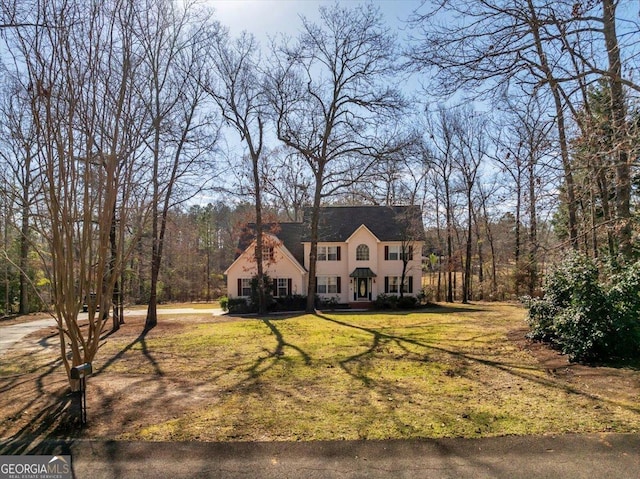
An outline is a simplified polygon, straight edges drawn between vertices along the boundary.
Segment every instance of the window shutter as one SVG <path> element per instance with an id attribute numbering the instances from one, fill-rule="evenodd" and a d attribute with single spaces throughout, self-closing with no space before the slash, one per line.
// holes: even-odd
<path id="1" fill-rule="evenodd" d="M 341 246 L 337 246 L 337 261 L 341 261 Z"/>
<path id="2" fill-rule="evenodd" d="M 238 296 L 238 297 L 242 296 L 242 281 L 239 277 L 237 280 Z"/>
<path id="3" fill-rule="evenodd" d="M 337 293 L 340 294 L 341 292 L 341 277 L 337 277 Z M 339 249 L 338 250 L 339 252 Z"/>
<path id="4" fill-rule="evenodd" d="M 412 294 L 413 292 L 413 276 L 409 276 L 408 279 L 408 293 Z"/>
<path id="5" fill-rule="evenodd" d="M 287 292 L 288 296 L 291 296 L 292 294 L 292 280 L 293 279 L 289 278 L 287 280 Z"/>
<path id="6" fill-rule="evenodd" d="M 272 282 L 272 292 L 273 296 L 278 296 L 278 281 L 277 279 L 273 279 Z"/>
<path id="7" fill-rule="evenodd" d="M 316 276 L 315 281 L 315 293 L 318 294 L 318 281 Z"/>
<path id="8" fill-rule="evenodd" d="M 384 249 L 384 259 L 387 260 L 389 259 L 389 246 L 385 246 Z M 388 284 L 388 277 L 386 280 L 386 284 Z"/>
<path id="9" fill-rule="evenodd" d="M 385 276 L 384 281 L 384 291 L 385 293 L 389 293 L 389 277 L 387 276 Z M 386 251 L 388 248 L 389 247 L 385 247 Z"/>
<path id="10" fill-rule="evenodd" d="M 408 260 L 413 260 L 413 247 L 411 244 L 408 249 Z"/>

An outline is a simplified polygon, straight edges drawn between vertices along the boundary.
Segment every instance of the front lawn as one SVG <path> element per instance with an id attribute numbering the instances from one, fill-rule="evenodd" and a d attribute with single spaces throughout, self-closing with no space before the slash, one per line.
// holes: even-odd
<path id="1" fill-rule="evenodd" d="M 163 322 L 145 336 L 139 336 L 142 320 L 131 320 L 104 344 L 93 367 L 97 374 L 88 380 L 89 424 L 85 435 L 126 439 L 169 440 L 244 441 L 415 438 L 454 436 L 471 437 L 517 434 L 553 434 L 571 432 L 636 432 L 640 430 L 640 371 L 628 369 L 592 368 L 571 364 L 543 346 L 525 341 L 524 309 L 507 303 L 448 307 L 412 313 L 328 313 L 257 319 L 194 317 Z"/>

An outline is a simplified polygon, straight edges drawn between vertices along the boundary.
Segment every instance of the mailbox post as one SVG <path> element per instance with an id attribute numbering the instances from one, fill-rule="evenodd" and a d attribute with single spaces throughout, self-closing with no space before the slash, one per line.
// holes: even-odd
<path id="1" fill-rule="evenodd" d="M 82 425 L 86 425 L 87 421 L 86 390 L 86 379 L 92 372 L 92 367 L 91 363 L 85 363 L 71 368 L 70 373 L 71 379 L 76 379 L 80 381 L 81 405 L 81 421 Z"/>

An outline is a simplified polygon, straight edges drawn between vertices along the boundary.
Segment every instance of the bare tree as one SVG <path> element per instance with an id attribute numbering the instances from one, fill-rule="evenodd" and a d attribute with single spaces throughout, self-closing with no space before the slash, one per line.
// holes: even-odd
<path id="1" fill-rule="evenodd" d="M 111 61 L 124 46 L 117 38 L 123 26 L 115 12 L 126 11 L 127 2 L 110 2 L 88 5 L 51 0 L 28 5 L 27 12 L 35 27 L 16 30 L 10 40 L 16 68 L 13 74 L 20 83 L 29 109 L 37 143 L 35 161 L 42 177 L 43 187 L 36 214 L 38 232 L 47 242 L 49 259 L 45 262 L 51 282 L 53 297 L 53 314 L 58 326 L 61 354 L 72 389 L 78 386 L 70 377 L 70 368 L 84 362 L 91 362 L 97 352 L 101 335 L 107 323 L 107 315 L 98 311 L 107 312 L 117 277 L 126 255 L 118 252 L 113 263 L 110 236 L 119 191 L 127 186 L 118 175 L 123 122 L 113 120 L 122 117 L 128 106 L 123 95 L 114 97 L 110 93 L 130 90 L 132 83 L 131 70 L 112 68 Z M 95 293 L 95 301 L 89 301 L 88 327 L 80 329 L 78 315 L 84 298 L 90 298 Z M 44 18 L 50 26 L 41 27 Z"/>
<path id="2" fill-rule="evenodd" d="M 527 85 L 531 91 L 537 91 L 546 85 L 553 98 L 560 154 L 563 165 L 571 244 L 577 248 L 577 230 L 575 189 L 567 135 L 566 102 L 561 83 L 564 77 L 558 78 L 557 65 L 562 61 L 552 56 L 561 49 L 545 48 L 561 34 L 549 31 L 549 26 L 560 15 L 554 7 L 565 7 L 557 2 L 538 4 L 530 0 L 520 0 L 513 5 L 500 0 L 482 2 L 467 2 L 463 1 L 443 2 L 441 7 L 451 14 L 458 15 L 461 20 L 445 26 L 437 25 L 438 19 L 434 12 L 417 14 L 411 19 L 417 33 L 416 43 L 410 53 L 413 65 L 419 69 L 435 68 L 437 84 L 441 93 L 447 95 L 463 88 L 482 93 L 500 94 L 511 84 Z"/>
<path id="3" fill-rule="evenodd" d="M 407 276 L 410 271 L 409 263 L 414 260 L 414 255 L 422 256 L 422 251 L 417 250 L 418 242 L 424 241 L 424 227 L 420 207 L 416 206 L 412 206 L 405 209 L 405 211 L 402 215 L 401 220 L 402 229 L 400 232 L 401 239 L 400 250 L 400 259 L 402 262 L 402 268 L 399 289 L 399 296 L 403 297 L 406 291 L 407 285 Z M 421 285 L 412 287 L 421 289 Z"/>
<path id="4" fill-rule="evenodd" d="M 269 197 L 277 210 L 281 210 L 288 220 L 294 222 L 302 221 L 303 213 L 303 208 L 311 202 L 309 195 L 312 185 L 312 180 L 305 166 L 305 161 L 299 154 L 283 148 L 275 148 L 270 153 L 270 161 L 263 163 L 263 171 L 262 176 L 265 180 L 265 192 Z"/>
<path id="5" fill-rule="evenodd" d="M 555 181 L 553 170 L 546 165 L 544 159 L 552 156 L 553 141 L 552 132 L 554 128 L 553 121 L 546 114 L 547 108 L 541 104 L 542 98 L 526 96 L 519 99 L 513 97 L 505 98 L 501 110 L 505 114 L 496 128 L 500 133 L 494 140 L 498 146 L 498 153 L 493 155 L 493 161 L 498 165 L 503 176 L 507 177 L 506 186 L 507 194 L 514 196 L 515 236 L 514 258 L 516 263 L 515 280 L 515 295 L 519 294 L 521 287 L 526 284 L 530 295 L 533 295 L 538 282 L 538 215 L 537 211 L 539 198 L 548 183 Z M 528 226 L 528 231 L 521 231 L 525 222 Z"/>
<path id="6" fill-rule="evenodd" d="M 455 176 L 454 168 L 455 144 L 455 132 L 450 120 L 450 112 L 442 106 L 435 112 L 426 111 L 425 128 L 429 136 L 425 140 L 425 145 L 428 150 L 425 156 L 431 158 L 431 168 L 432 182 L 436 188 L 435 194 L 444 196 L 436 209 L 439 216 L 440 207 L 444 209 L 445 219 L 445 237 L 444 242 L 446 253 L 446 274 L 447 282 L 446 301 L 454 302 L 454 250 L 453 246 L 455 231 L 454 211 L 455 205 L 453 188 Z"/>
<path id="7" fill-rule="evenodd" d="M 441 94 L 450 94 L 464 88 L 477 95 L 488 94 L 494 95 L 517 88 L 516 94 L 537 97 L 544 91 L 550 96 L 557 132 L 558 151 L 564 175 L 563 200 L 566 207 L 569 240 L 574 249 L 578 247 L 578 204 L 591 194 L 592 183 L 576 184 L 571 146 L 573 122 L 581 122 L 577 114 L 583 107 L 588 109 L 588 88 L 604 79 L 611 90 L 610 105 L 613 140 L 610 154 L 615 177 L 613 205 L 615 209 L 613 216 L 622 257 L 631 255 L 632 221 L 630 211 L 632 152 L 627 105 L 628 94 L 640 92 L 640 87 L 632 72 L 640 50 L 636 35 L 638 24 L 629 14 L 634 11 L 625 4 L 611 0 L 581 2 L 534 0 L 469 2 L 462 0 L 437 2 L 434 10 L 417 12 L 412 21 L 416 34 L 414 47 L 411 51 L 413 65 L 419 68 L 432 68 Z M 459 21 L 439 24 L 439 13 L 456 14 Z M 591 215 L 585 212 L 585 220 Z"/>
<path id="8" fill-rule="evenodd" d="M 382 124 L 401 109 L 404 102 L 397 90 L 391 87 L 389 80 L 395 72 L 396 52 L 394 40 L 382 23 L 379 11 L 372 4 L 347 9 L 338 6 L 320 8 L 321 24 L 315 24 L 303 17 L 303 29 L 295 42 L 285 42 L 275 50 L 268 91 L 274 112 L 277 136 L 284 144 L 300 154 L 305 159 L 314 177 L 313 203 L 310 234 L 311 248 L 308 268 L 309 274 L 307 311 L 314 311 L 319 210 L 323 198 L 338 191 L 362 177 L 378 159 L 387 147 Z"/>
<path id="9" fill-rule="evenodd" d="M 12 210 L 19 210 L 19 254 L 17 262 L 19 278 L 19 314 L 26 314 L 30 312 L 30 298 L 36 295 L 32 289 L 32 276 L 29 272 L 29 259 L 31 235 L 31 211 L 37 196 L 38 174 L 35 161 L 37 144 L 36 133 L 33 125 L 30 108 L 19 83 L 12 81 L 7 81 L 2 97 L 0 128 L 2 145 L 0 149 L 0 157 L 5 168 L 4 176 L 6 188 L 6 201 L 12 203 Z"/>
<path id="10" fill-rule="evenodd" d="M 258 314 L 264 314 L 267 310 L 267 300 L 264 270 L 263 255 L 263 222 L 262 203 L 263 179 L 261 174 L 265 160 L 264 147 L 265 124 L 267 113 L 267 100 L 264 90 L 264 83 L 259 67 L 259 47 L 253 36 L 244 33 L 234 42 L 225 36 L 220 38 L 209 60 L 216 74 L 216 82 L 207 90 L 218 106 L 225 121 L 238 133 L 243 144 L 246 148 L 251 162 L 252 178 L 252 187 L 255 205 L 257 283 L 258 305 Z"/>
<path id="11" fill-rule="evenodd" d="M 157 323 L 158 281 L 161 266 L 168 214 L 171 207 L 194 196 L 213 177 L 201 174 L 212 165 L 209 156 L 217 139 L 218 129 L 202 109 L 207 95 L 204 88 L 208 70 L 204 60 L 218 29 L 218 24 L 210 22 L 210 12 L 198 9 L 191 1 L 180 5 L 168 0 L 148 0 L 138 5 L 133 22 L 134 38 L 139 47 L 146 78 L 143 95 L 144 104 L 149 120 L 149 128 L 146 146 L 149 155 L 151 175 L 152 240 L 151 283 L 145 330 L 153 328 Z"/>

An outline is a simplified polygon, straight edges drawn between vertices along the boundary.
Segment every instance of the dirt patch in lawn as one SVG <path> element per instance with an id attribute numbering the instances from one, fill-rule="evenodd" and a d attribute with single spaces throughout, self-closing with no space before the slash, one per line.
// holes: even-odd
<path id="1" fill-rule="evenodd" d="M 94 373 L 87 381 L 87 397 L 88 425 L 80 431 L 78 413 L 79 395 L 71 393 L 59 354 L 58 335 L 55 326 L 30 334 L 18 349 L 15 345 L 11 351 L 0 358 L 0 439 L 38 438 L 47 436 L 72 437 L 115 437 L 130 427 L 134 429 L 137 424 L 152 424 L 182 413 L 199 404 L 205 394 L 211 394 L 211 387 L 185 375 L 108 373 L 102 371 L 111 363 L 122 359 L 118 354 L 105 358 L 99 353 L 93 365 Z M 169 338 L 199 323 L 239 321 L 239 318 L 190 315 L 182 318 L 161 318 L 157 327 L 143 336 L 144 316 L 131 316 L 112 337 L 129 343 L 130 347 L 143 344 L 148 338 Z M 144 362 L 149 360 L 142 356 L 136 362 Z M 103 342 L 108 345 L 108 334 Z"/>
<path id="2" fill-rule="evenodd" d="M 94 363 L 94 375 L 87 380 L 88 426 L 77 428 L 78 397 L 71 395 L 57 351 L 55 329 L 44 332 L 50 337 L 43 348 L 15 349 L 0 358 L 0 439 L 10 439 L 0 450 L 9 453 L 29 452 L 15 448 L 21 439 L 37 440 L 46 437 L 83 437 L 116 439 L 201 440 L 279 440 L 375 437 L 367 428 L 381 416 L 391 417 L 395 428 L 388 436 L 397 438 L 449 435 L 500 435 L 498 424 L 511 419 L 486 405 L 501 403 L 504 411 L 511 411 L 522 397 L 531 397 L 531 404 L 517 406 L 533 412 L 543 403 L 575 400 L 591 423 L 562 432 L 590 432 L 594 429 L 628 431 L 626 417 L 640 425 L 640 371 L 632 368 L 591 367 L 569 363 L 566 357 L 542 344 L 528 340 L 521 322 L 506 323 L 494 331 L 494 321 L 482 319 L 479 329 L 484 336 L 448 338 L 437 344 L 417 335 L 417 331 L 451 327 L 444 316 L 436 326 L 428 316 L 411 316 L 400 330 L 336 316 L 325 319 L 330 328 L 326 341 L 340 342 L 361 335 L 365 345 L 359 353 L 343 358 L 323 357 L 320 351 L 309 352 L 309 347 L 285 328 L 289 317 L 265 320 L 204 315 L 160 318 L 158 327 L 142 335 L 144 317 L 133 317 L 116 333 L 106 340 Z M 433 390 L 415 390 L 414 382 L 423 378 L 389 379 L 377 376 L 378 360 L 386 370 L 416 365 L 433 375 Z M 237 344 L 253 343 L 250 350 L 230 350 L 222 338 L 217 342 L 215 324 L 242 323 L 239 333 L 248 335 Z M 341 381 L 348 381 L 357 386 L 332 399 L 329 404 L 321 402 L 330 390 L 317 382 L 317 375 L 326 373 Z M 351 429 L 322 424 L 323 408 L 346 421 L 360 422 Z M 294 410 L 309 414 L 309 426 L 301 427 L 285 414 Z M 452 399 L 438 410 L 432 394 L 446 394 L 449 389 Z M 622 419 L 610 426 L 596 421 L 617 411 Z M 278 382 L 291 370 L 309 372 L 291 382 Z M 419 424 L 420 410 L 433 415 L 428 424 Z M 189 340 L 187 355 L 173 343 Z M 199 327 L 208 333 L 207 341 L 198 342 Z M 528 425 L 520 433 L 545 433 Z M 354 417 L 353 411 L 365 411 L 362 418 Z M 253 328 L 264 336 L 251 336 Z M 272 415 L 261 414 L 264 409 L 272 410 Z M 483 314 L 471 308 L 467 314 Z M 559 425 L 548 431 L 557 434 Z M 42 338 L 42 331 L 33 338 Z"/>
<path id="3" fill-rule="evenodd" d="M 532 355 L 548 376 L 565 381 L 569 384 L 583 384 L 591 391 L 593 395 L 602 397 L 615 396 L 626 399 L 632 403 L 640 404 L 640 374 L 637 364 L 614 367 L 586 365 L 569 361 L 567 356 L 541 342 L 529 340 L 526 336 L 528 328 L 518 328 L 507 332 L 507 338 L 521 349 Z"/>

